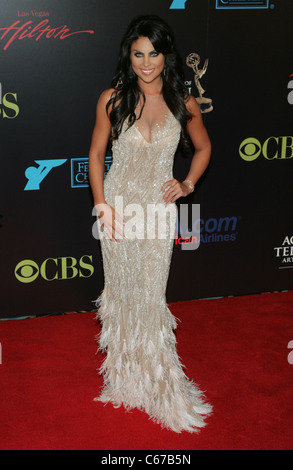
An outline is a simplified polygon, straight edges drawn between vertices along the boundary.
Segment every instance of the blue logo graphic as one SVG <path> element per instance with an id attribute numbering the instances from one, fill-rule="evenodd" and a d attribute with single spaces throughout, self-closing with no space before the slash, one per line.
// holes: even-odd
<path id="1" fill-rule="evenodd" d="M 25 172 L 25 175 L 28 180 L 24 190 L 40 190 L 40 184 L 52 169 L 61 165 L 65 163 L 68 159 L 53 159 L 51 160 L 35 160 L 35 163 L 40 166 L 36 167 L 32 166 L 27 168 Z"/>
<path id="2" fill-rule="evenodd" d="M 172 5 L 171 3 L 170 9 L 185 9 L 185 6 L 186 0 L 173 0 Z"/>
<path id="3" fill-rule="evenodd" d="M 269 0 L 216 0 L 216 9 L 268 9 L 269 7 Z"/>

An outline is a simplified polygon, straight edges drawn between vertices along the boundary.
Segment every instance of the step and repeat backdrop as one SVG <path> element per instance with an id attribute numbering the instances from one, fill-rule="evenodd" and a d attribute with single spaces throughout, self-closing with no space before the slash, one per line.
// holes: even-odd
<path id="1" fill-rule="evenodd" d="M 117 62 L 120 40 L 130 20 L 138 14 L 154 13 L 165 19 L 172 27 L 184 65 L 186 85 L 201 105 L 202 115 L 213 145 L 211 164 L 191 196 L 179 202 L 187 204 L 191 215 L 188 227 L 178 224 L 166 300 L 173 301 L 279 291 L 293 288 L 293 225 L 292 221 L 293 119 L 292 0 L 173 0 L 0 0 L 0 174 L 1 318 L 90 310 L 103 287 L 103 271 L 99 241 L 92 234 L 95 219 L 88 179 L 88 156 L 97 100 L 101 92 L 109 87 Z M 187 176 L 193 149 L 184 152 L 179 148 L 174 161 L 174 177 L 181 180 Z M 105 175 L 112 164 L 110 144 L 105 157 Z M 200 213 L 192 217 L 192 205 L 200 207 Z"/>

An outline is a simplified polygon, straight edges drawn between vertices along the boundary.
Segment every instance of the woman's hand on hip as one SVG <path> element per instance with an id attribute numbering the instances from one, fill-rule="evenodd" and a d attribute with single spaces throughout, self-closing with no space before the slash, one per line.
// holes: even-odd
<path id="1" fill-rule="evenodd" d="M 162 192 L 165 192 L 163 198 L 164 202 L 167 203 L 171 201 L 171 202 L 175 202 L 178 198 L 188 196 L 192 191 L 189 185 L 184 182 L 182 182 L 182 183 L 175 179 L 173 179 L 164 183 L 164 184 L 161 189 Z"/>

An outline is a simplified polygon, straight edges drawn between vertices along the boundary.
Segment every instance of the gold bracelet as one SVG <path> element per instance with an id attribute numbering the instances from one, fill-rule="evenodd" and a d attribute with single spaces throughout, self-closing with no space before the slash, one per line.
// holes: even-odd
<path id="1" fill-rule="evenodd" d="M 194 190 L 194 186 L 192 182 L 190 181 L 192 180 L 187 179 L 183 181 L 184 184 L 185 182 L 190 189 L 192 193 Z"/>

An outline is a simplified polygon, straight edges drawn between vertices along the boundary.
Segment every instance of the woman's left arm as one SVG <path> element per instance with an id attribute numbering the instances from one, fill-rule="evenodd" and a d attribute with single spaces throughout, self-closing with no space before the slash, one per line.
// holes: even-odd
<path id="1" fill-rule="evenodd" d="M 180 182 L 175 179 L 166 182 L 161 188 L 162 192 L 166 191 L 163 198 L 164 202 L 166 203 L 170 201 L 172 202 L 176 201 L 179 197 L 185 197 L 193 191 L 195 185 L 206 169 L 209 163 L 211 155 L 211 143 L 207 132 L 203 122 L 201 112 L 196 100 L 194 97 L 190 96 L 186 104 L 188 110 L 192 116 L 187 125 L 187 130 L 195 149 L 195 152 L 191 162 L 190 169 L 184 181 Z"/>

